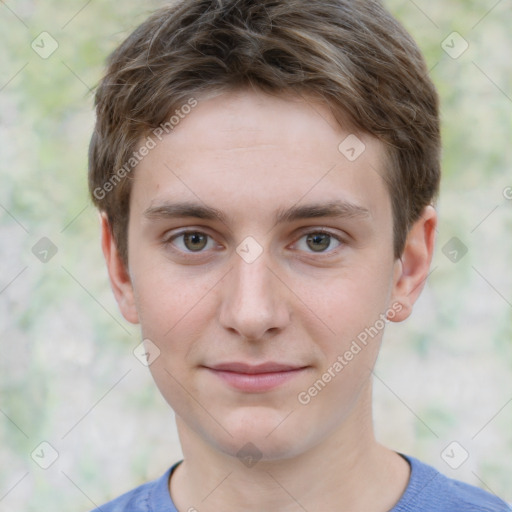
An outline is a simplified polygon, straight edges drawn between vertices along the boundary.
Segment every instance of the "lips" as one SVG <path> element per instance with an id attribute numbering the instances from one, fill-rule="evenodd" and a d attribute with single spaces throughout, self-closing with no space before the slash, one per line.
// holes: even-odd
<path id="1" fill-rule="evenodd" d="M 251 393 L 260 393 L 272 390 L 283 385 L 303 373 L 307 367 L 299 365 L 278 363 L 276 362 L 267 362 L 255 365 L 241 362 L 229 362 L 206 367 L 206 369 L 230 387 L 242 392 Z"/>
<path id="2" fill-rule="evenodd" d="M 221 371 L 225 371 L 243 374 L 256 374 L 273 373 L 291 371 L 302 368 L 304 367 L 300 365 L 280 364 L 282 363 L 270 362 L 263 363 L 256 365 L 252 365 L 241 362 L 231 362 L 227 363 L 224 363 L 209 367 L 214 370 Z"/>

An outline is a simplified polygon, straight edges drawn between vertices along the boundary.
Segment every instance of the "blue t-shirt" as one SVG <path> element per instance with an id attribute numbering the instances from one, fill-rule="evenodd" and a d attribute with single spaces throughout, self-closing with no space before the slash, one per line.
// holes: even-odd
<path id="1" fill-rule="evenodd" d="M 411 467 L 411 473 L 408 485 L 400 500 L 390 512 L 508 512 L 512 510 L 506 503 L 494 495 L 476 487 L 448 478 L 432 467 L 421 462 L 413 457 L 402 455 L 409 463 Z M 163 476 L 158 479 L 145 484 L 96 509 L 91 512 L 177 512 L 169 493 L 168 484 L 172 472 L 181 461 L 172 466 Z"/>

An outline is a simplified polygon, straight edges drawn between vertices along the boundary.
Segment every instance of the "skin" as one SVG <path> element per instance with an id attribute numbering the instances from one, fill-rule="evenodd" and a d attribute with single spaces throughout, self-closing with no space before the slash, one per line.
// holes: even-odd
<path id="1" fill-rule="evenodd" d="M 375 441 L 372 425 L 371 400 L 371 373 L 379 351 L 383 329 L 304 406 L 297 395 L 308 390 L 351 345 L 357 336 L 394 307 L 392 322 L 407 319 L 427 277 L 433 250 L 437 215 L 430 205 L 410 230 L 401 259 L 394 259 L 391 201 L 383 179 L 385 160 L 384 146 L 370 135 L 357 133 L 366 150 L 352 163 L 337 148 L 352 131 L 337 124 L 326 106 L 312 99 L 286 95 L 275 97 L 243 89 L 200 99 L 197 107 L 143 159 L 136 170 L 130 202 L 128 268 L 120 260 L 106 217 L 102 215 L 102 243 L 113 290 L 125 319 L 141 325 L 142 335 L 158 347 L 161 355 L 149 366 L 158 388 L 174 410 L 184 458 L 170 480 L 170 493 L 179 511 L 235 511 L 244 510 L 386 512 L 398 501 L 408 483 L 409 466 L 403 458 Z M 249 393 L 232 388 L 205 367 L 228 361 L 241 361 L 254 364 L 272 360 L 307 367 L 284 384 L 267 392 Z M 340 200 L 353 206 L 349 215 L 298 219 L 275 224 L 275 214 L 290 207 Z M 223 220 L 167 216 L 161 205 L 185 200 L 218 209 L 226 216 Z M 248 264 L 235 250 L 250 235 L 263 250 L 256 260 Z M 262 459 L 248 468 L 237 454 L 249 441 Z M 177 234 L 185 229 L 209 235 L 188 242 Z M 321 228 L 333 235 L 312 243 L 308 236 Z"/>

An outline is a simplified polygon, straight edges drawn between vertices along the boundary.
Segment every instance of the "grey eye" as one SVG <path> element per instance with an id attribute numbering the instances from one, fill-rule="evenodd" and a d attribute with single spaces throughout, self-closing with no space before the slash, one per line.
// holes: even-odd
<path id="1" fill-rule="evenodd" d="M 193 252 L 201 251 L 206 247 L 208 239 L 208 235 L 198 232 L 188 232 L 179 236 L 183 236 L 183 240 L 185 247 L 189 250 Z"/>
<path id="2" fill-rule="evenodd" d="M 326 250 L 330 246 L 332 237 L 331 235 L 324 233 L 313 233 L 308 235 L 307 234 L 306 242 L 309 248 L 315 252 L 321 252 Z"/>

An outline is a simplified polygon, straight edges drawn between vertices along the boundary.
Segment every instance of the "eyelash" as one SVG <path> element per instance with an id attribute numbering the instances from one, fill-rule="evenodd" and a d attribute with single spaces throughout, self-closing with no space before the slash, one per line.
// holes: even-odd
<path id="1" fill-rule="evenodd" d="M 337 248 L 316 252 L 312 251 L 308 251 L 308 253 L 320 258 L 330 256 L 337 251 L 340 247 L 346 243 L 341 237 L 323 228 L 318 228 L 311 231 L 303 232 L 294 244 L 295 245 L 302 239 L 309 235 L 324 234 L 329 236 L 340 244 Z M 214 239 L 208 234 L 199 230 L 189 229 L 177 233 L 165 239 L 163 243 L 167 246 L 172 246 L 175 240 L 188 234 L 194 234 L 205 235 L 210 240 Z M 197 255 L 197 256 L 204 255 L 205 250 L 197 251 L 183 250 L 172 247 L 172 250 L 181 254 L 192 255 L 192 256 Z"/>

